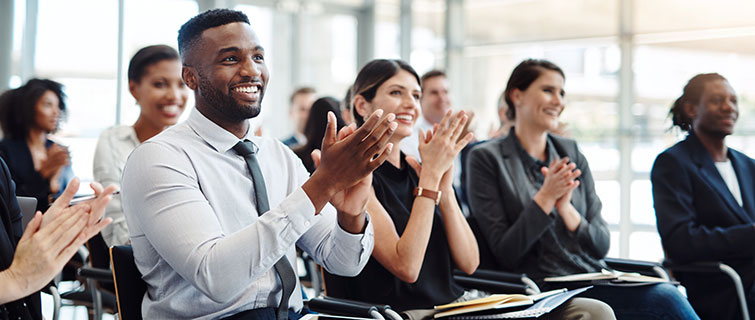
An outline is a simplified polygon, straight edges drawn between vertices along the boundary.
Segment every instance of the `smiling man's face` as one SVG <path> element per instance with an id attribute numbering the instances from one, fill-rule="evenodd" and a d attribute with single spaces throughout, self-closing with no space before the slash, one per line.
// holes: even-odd
<path id="1" fill-rule="evenodd" d="M 186 62 L 187 67 L 192 69 L 197 82 L 194 86 L 196 91 L 197 109 L 213 109 L 212 113 L 221 116 L 224 120 L 233 122 L 255 117 L 260 113 L 262 100 L 269 76 L 265 61 L 264 49 L 260 44 L 257 36 L 248 24 L 241 22 L 235 22 L 205 30 L 196 46 L 189 55 Z"/>

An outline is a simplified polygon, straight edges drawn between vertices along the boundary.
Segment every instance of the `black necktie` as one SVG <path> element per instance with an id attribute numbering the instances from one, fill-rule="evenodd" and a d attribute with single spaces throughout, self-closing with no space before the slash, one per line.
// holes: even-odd
<path id="1" fill-rule="evenodd" d="M 255 192 L 257 213 L 261 215 L 269 210 L 269 202 L 266 190 L 264 179 L 255 155 L 257 148 L 255 144 L 247 139 L 236 144 L 232 149 L 244 158 L 251 174 Z M 296 282 L 296 275 L 285 254 L 275 263 L 274 267 L 280 279 L 283 293 L 281 301 L 277 311 L 277 316 L 278 320 L 283 320 L 288 319 L 288 307 L 289 299 L 294 290 Z"/>

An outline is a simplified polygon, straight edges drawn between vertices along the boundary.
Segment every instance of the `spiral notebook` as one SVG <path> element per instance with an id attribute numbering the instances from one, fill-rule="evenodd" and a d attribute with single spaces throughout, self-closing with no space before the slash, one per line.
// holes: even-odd
<path id="1" fill-rule="evenodd" d="M 495 314 L 473 315 L 462 315 L 449 317 L 450 320 L 476 320 L 499 319 L 535 318 L 539 317 L 550 312 L 571 298 L 593 287 L 591 286 L 570 290 L 562 293 L 546 297 L 538 301 L 526 309 Z"/>

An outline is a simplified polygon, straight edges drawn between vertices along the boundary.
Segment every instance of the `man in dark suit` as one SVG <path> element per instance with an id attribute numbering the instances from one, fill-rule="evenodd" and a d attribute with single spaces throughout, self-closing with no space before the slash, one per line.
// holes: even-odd
<path id="1" fill-rule="evenodd" d="M 701 261 L 721 261 L 731 266 L 741 274 L 752 318 L 755 305 L 753 282 L 755 274 L 755 173 L 755 161 L 742 153 L 726 146 L 725 138 L 732 133 L 738 114 L 736 94 L 726 79 L 717 74 L 701 74 L 692 78 L 684 89 L 684 93 L 675 103 L 671 111 L 674 125 L 689 133 L 686 139 L 669 148 L 658 156 L 651 172 L 654 202 L 658 228 L 666 254 L 673 262 L 682 263 Z M 702 319 L 735 319 L 742 316 L 731 280 L 723 275 L 675 273 L 677 277 L 687 289 L 689 300 Z"/>
<path id="2" fill-rule="evenodd" d="M 98 195 L 96 199 L 84 204 L 68 207 L 79 186 L 78 179 L 74 179 L 62 194 L 45 213 L 44 218 L 39 211 L 29 223 L 25 233 L 22 223 L 22 214 L 15 195 L 15 186 L 5 162 L 0 157 L 0 319 L 42 319 L 40 304 L 39 291 L 59 273 L 65 264 L 83 243 L 96 234 L 111 221 L 110 217 L 100 221 L 106 205 L 110 199 L 110 195 L 115 189 L 114 185 L 104 190 L 97 184 L 92 187 Z"/>

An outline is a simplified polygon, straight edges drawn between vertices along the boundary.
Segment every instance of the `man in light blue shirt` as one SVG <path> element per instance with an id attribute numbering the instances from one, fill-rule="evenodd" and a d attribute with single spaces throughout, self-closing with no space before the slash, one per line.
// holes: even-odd
<path id="1" fill-rule="evenodd" d="M 179 30 L 179 47 L 183 62 L 183 79 L 195 94 L 196 106 L 188 120 L 169 129 L 142 144 L 131 155 L 125 166 L 122 183 L 122 198 L 137 266 L 148 284 L 141 311 L 145 319 L 259 319 L 258 310 L 273 310 L 281 304 L 282 288 L 275 264 L 284 256 L 291 262 L 295 262 L 295 244 L 308 252 L 330 272 L 348 276 L 358 274 L 369 259 L 373 245 L 373 231 L 365 207 L 371 183 L 371 172 L 383 162 L 393 145 L 387 142 L 395 129 L 394 114 L 373 113 L 366 128 L 348 127 L 336 134 L 334 116 L 330 115 L 319 168 L 309 177 L 301 161 L 285 146 L 275 139 L 256 137 L 249 129 L 249 119 L 258 115 L 269 76 L 265 63 L 265 53 L 246 16 L 241 12 L 224 9 L 206 11 L 190 20 Z M 245 140 L 253 141 L 270 208 L 267 212 L 257 212 L 254 184 L 244 158 L 234 151 L 234 146 Z M 293 311 L 300 311 L 302 304 L 298 280 L 288 304 Z M 289 319 L 299 318 L 298 312 L 288 312 Z"/>

